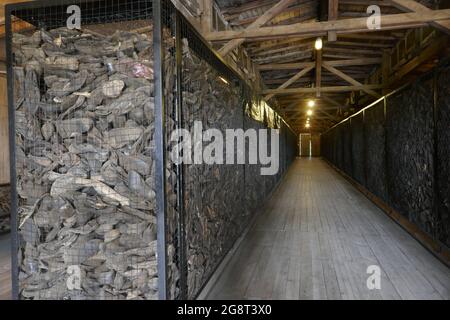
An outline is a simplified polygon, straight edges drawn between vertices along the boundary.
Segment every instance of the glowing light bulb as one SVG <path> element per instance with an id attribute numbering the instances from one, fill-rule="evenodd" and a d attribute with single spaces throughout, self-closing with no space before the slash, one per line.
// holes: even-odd
<path id="1" fill-rule="evenodd" d="M 308 128 L 310 128 L 310 124 L 308 122 L 305 127 Z"/>
<path id="2" fill-rule="evenodd" d="M 313 111 L 312 110 L 308 110 L 307 113 L 308 116 L 312 116 L 313 115 Z"/>
<path id="3" fill-rule="evenodd" d="M 315 42 L 315 49 L 317 50 L 321 50 L 323 46 L 322 38 L 318 37 Z"/>
<path id="4" fill-rule="evenodd" d="M 312 108 L 313 107 L 315 106 L 315 101 L 313 100 L 309 100 L 308 103 L 308 107 Z"/>
<path id="5" fill-rule="evenodd" d="M 224 83 L 228 85 L 229 83 L 224 77 L 220 76 L 218 78 Z"/>

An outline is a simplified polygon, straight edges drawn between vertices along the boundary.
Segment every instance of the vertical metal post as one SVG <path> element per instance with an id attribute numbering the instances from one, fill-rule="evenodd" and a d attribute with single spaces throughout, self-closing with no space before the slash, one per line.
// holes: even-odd
<path id="1" fill-rule="evenodd" d="M 177 165 L 176 169 L 177 173 L 177 198 L 178 220 L 178 235 L 179 257 L 181 300 L 187 300 L 187 266 L 186 241 L 184 199 L 184 164 L 182 163 Z M 182 96 L 183 98 L 182 75 L 182 60 L 183 46 L 181 28 L 181 22 L 182 24 L 181 16 L 178 10 L 176 10 L 175 30 L 176 44 L 176 89 L 177 93 L 176 98 L 176 120 L 177 129 L 182 128 L 184 123 L 183 114 L 183 103 Z"/>
<path id="2" fill-rule="evenodd" d="M 389 166 L 388 147 L 388 138 L 387 117 L 387 97 L 385 96 L 383 100 L 384 106 L 384 133 L 385 137 L 384 142 L 384 154 L 385 164 L 384 173 L 385 193 L 385 199 L 384 199 L 389 205 L 390 203 L 390 192 L 389 190 L 390 188 L 388 179 L 389 175 Z"/>
<path id="3" fill-rule="evenodd" d="M 350 156 L 350 169 L 348 175 L 352 177 L 353 178 L 355 177 L 354 173 L 353 156 L 353 131 L 352 118 L 353 120 L 352 116 L 349 120 L 349 137 L 350 135 L 349 142 L 349 147 L 348 145 Z"/>
<path id="4" fill-rule="evenodd" d="M 153 0 L 153 14 L 154 26 L 153 30 L 154 60 L 155 71 L 154 75 L 155 85 L 155 141 L 156 145 L 155 156 L 155 169 L 156 205 L 157 227 L 157 249 L 158 271 L 158 277 L 159 299 L 164 300 L 168 299 L 167 290 L 167 282 L 168 278 L 167 271 L 167 262 L 166 217 L 166 177 L 165 173 L 166 167 L 165 125 L 165 110 L 164 85 L 164 53 L 162 29 L 162 0 Z"/>
<path id="5" fill-rule="evenodd" d="M 441 205 L 439 190 L 438 160 L 438 156 L 437 125 L 439 115 L 438 114 L 438 73 L 435 68 L 433 75 L 433 123 L 433 160 L 433 181 L 432 185 L 433 191 L 433 208 L 432 208 L 436 221 L 439 216 Z M 435 227 L 433 238 L 439 242 L 438 231 Z"/>
<path id="6" fill-rule="evenodd" d="M 12 28 L 11 9 L 10 5 L 6 5 L 5 8 L 6 53 L 7 57 L 7 83 L 9 126 L 9 139 L 10 161 L 10 180 L 11 202 L 11 253 L 12 257 L 11 265 L 12 287 L 12 299 L 17 300 L 19 299 L 19 285 L 18 281 L 19 271 L 18 262 L 19 238 L 18 233 L 19 233 L 17 220 L 18 218 L 17 214 L 18 208 L 17 200 L 16 169 L 15 138 L 15 116 L 14 86 L 12 45 Z"/>
<path id="7" fill-rule="evenodd" d="M 367 179 L 367 156 L 366 139 L 365 120 L 365 110 L 363 110 L 362 115 L 362 127 L 363 133 L 362 131 L 363 143 L 363 150 L 362 155 L 363 153 L 363 160 L 362 158 L 363 163 L 364 179 L 364 185 L 367 189 L 368 184 Z"/>

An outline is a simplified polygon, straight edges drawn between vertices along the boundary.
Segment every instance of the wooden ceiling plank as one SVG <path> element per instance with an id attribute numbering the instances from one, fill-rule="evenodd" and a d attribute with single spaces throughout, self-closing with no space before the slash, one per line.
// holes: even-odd
<path id="1" fill-rule="evenodd" d="M 407 11 L 411 11 L 417 13 L 426 13 L 433 12 L 433 10 L 415 1 L 407 0 L 389 0 L 390 3 L 399 9 Z M 435 27 L 448 34 L 450 34 L 450 18 L 449 20 L 439 21 L 434 21 L 430 22 L 430 25 Z"/>
<path id="2" fill-rule="evenodd" d="M 418 12 L 409 13 L 386 15 L 382 17 L 382 24 L 381 29 L 375 30 L 367 30 L 367 18 L 359 18 L 331 21 L 300 23 L 289 25 L 266 27 L 251 29 L 247 29 L 243 31 L 227 31 L 213 32 L 205 35 L 208 41 L 218 41 L 238 39 L 253 40 L 262 40 L 268 37 L 274 38 L 275 37 L 282 38 L 288 36 L 295 36 L 312 35 L 320 36 L 325 34 L 329 31 L 335 31 L 338 33 L 349 33 L 388 30 L 403 29 L 411 27 L 419 27 L 431 22 L 437 22 L 450 19 L 450 9 L 434 10 L 427 12 L 416 13 Z"/>
<path id="3" fill-rule="evenodd" d="M 363 58 L 359 59 L 349 59 L 343 60 L 323 61 L 334 67 L 347 66 L 352 66 L 367 65 L 380 64 L 383 60 L 380 58 Z M 313 62 L 304 62 L 302 63 L 297 63 L 275 64 L 269 64 L 259 65 L 258 68 L 260 71 L 279 70 L 284 70 L 299 69 L 316 64 Z"/>
<path id="4" fill-rule="evenodd" d="M 260 17 L 246 28 L 246 30 L 256 29 L 261 27 L 271 20 L 280 13 L 291 4 L 292 4 L 293 0 L 281 0 L 271 8 L 268 10 Z M 226 56 L 230 52 L 240 45 L 245 42 L 245 39 L 233 39 L 223 46 L 219 51 L 222 56 Z"/>
<path id="5" fill-rule="evenodd" d="M 406 11 L 419 12 L 424 11 L 424 12 L 428 11 L 432 11 L 433 10 L 413 0 L 387 0 L 387 2 L 401 10 Z"/>
<path id="6" fill-rule="evenodd" d="M 359 91 L 365 89 L 379 89 L 383 88 L 383 85 L 377 84 L 368 84 L 370 85 L 352 86 L 339 86 L 321 87 L 321 93 L 330 93 L 344 92 Z M 280 95 L 298 94 L 305 93 L 314 93 L 318 90 L 315 88 L 288 88 L 284 89 L 273 89 L 263 90 L 261 94 L 265 95 L 271 94 Z"/>

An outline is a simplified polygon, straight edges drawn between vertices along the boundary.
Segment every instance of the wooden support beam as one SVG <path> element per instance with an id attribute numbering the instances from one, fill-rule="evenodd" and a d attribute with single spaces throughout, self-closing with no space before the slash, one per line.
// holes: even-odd
<path id="1" fill-rule="evenodd" d="M 212 25 L 213 5 L 213 1 L 211 0 L 200 0 L 202 13 L 201 16 L 200 20 L 201 24 L 201 29 L 204 35 L 205 34 L 210 33 L 212 30 Z"/>
<path id="2" fill-rule="evenodd" d="M 312 62 L 303 62 L 299 63 L 295 63 L 275 64 L 268 64 L 258 65 L 258 69 L 261 71 L 283 70 L 288 70 L 305 68 L 310 66 L 314 67 L 316 63 Z"/>
<path id="3" fill-rule="evenodd" d="M 316 89 L 317 89 L 316 93 L 316 97 L 318 97 L 318 99 L 321 95 L 321 91 L 320 91 L 322 79 L 321 80 L 322 70 L 322 50 L 316 50 L 316 67 L 315 65 L 316 71 Z"/>
<path id="4" fill-rule="evenodd" d="M 341 109 L 342 107 L 342 105 L 336 101 L 327 96 L 323 96 L 322 99 L 327 102 L 335 106 L 336 108 Z"/>
<path id="5" fill-rule="evenodd" d="M 327 93 L 346 92 L 357 91 L 369 89 L 379 89 L 383 88 L 383 85 L 377 84 L 372 84 L 370 85 L 348 86 L 341 86 L 321 87 L 321 93 Z M 264 95 L 272 94 L 279 95 L 300 94 L 305 93 L 309 94 L 316 93 L 317 89 L 315 88 L 291 88 L 289 89 L 273 89 L 263 90 L 262 93 Z"/>
<path id="6" fill-rule="evenodd" d="M 324 62 L 323 66 L 324 68 L 341 78 L 353 85 L 356 86 L 363 86 L 363 89 L 360 89 L 363 91 L 375 97 L 375 98 L 379 98 L 380 96 L 378 93 L 368 88 L 364 88 L 364 85 L 358 81 L 349 76 L 342 72 L 332 66 L 331 66 Z"/>
<path id="7" fill-rule="evenodd" d="M 370 43 L 362 41 L 357 42 L 355 41 L 344 41 L 340 40 L 340 41 L 334 44 L 329 42 L 327 47 L 334 46 L 348 46 L 355 47 L 374 48 L 392 48 L 393 46 L 392 44 L 388 43 L 379 43 L 381 42 Z"/>
<path id="8" fill-rule="evenodd" d="M 186 7 L 182 0 L 172 0 L 171 1 L 173 4 L 184 16 L 197 30 L 201 30 L 201 26 L 199 22 L 191 13 Z M 209 29 L 208 32 L 210 31 Z"/>
<path id="9" fill-rule="evenodd" d="M 248 47 L 249 51 L 254 54 L 268 50 L 274 47 L 283 47 L 287 45 L 291 45 L 296 43 L 298 44 L 306 42 L 311 42 L 313 38 L 309 37 L 305 38 L 298 38 L 294 40 L 289 38 L 284 40 L 267 41 L 260 43 L 256 43 L 253 45 Z"/>
<path id="10" fill-rule="evenodd" d="M 447 36 L 443 35 L 425 48 L 419 54 L 404 65 L 398 70 L 393 73 L 389 78 L 389 84 L 391 84 L 402 79 L 411 72 L 424 62 L 429 61 L 432 57 L 437 56 L 445 50 L 450 44 Z"/>
<path id="11" fill-rule="evenodd" d="M 285 38 L 291 36 L 323 36 L 330 31 L 336 31 L 337 34 L 344 33 L 372 32 L 410 28 L 417 27 L 421 27 L 431 22 L 438 22 L 450 19 L 450 9 L 444 10 L 433 10 L 426 12 L 418 13 L 416 12 L 412 13 L 394 14 L 382 16 L 382 22 L 381 29 L 371 30 L 367 28 L 367 18 L 356 18 L 333 21 L 299 23 L 288 25 L 264 27 L 241 31 L 229 31 L 213 32 L 206 35 L 207 40 L 212 41 L 224 41 L 236 39 L 241 39 L 259 41 L 269 38 Z"/>
<path id="12" fill-rule="evenodd" d="M 292 84 L 294 83 L 306 74 L 313 69 L 313 66 L 310 66 L 303 69 L 288 80 L 280 86 L 279 85 L 278 89 L 284 89 L 288 87 Z M 274 95 L 275 94 L 270 94 L 265 96 L 265 100 L 267 101 L 271 99 Z"/>
<path id="13" fill-rule="evenodd" d="M 271 20 L 291 4 L 292 4 L 293 0 L 281 0 L 271 8 L 267 11 L 255 21 L 246 28 L 246 30 L 256 29 L 261 27 Z M 223 56 L 225 56 L 234 49 L 243 43 L 246 39 L 233 39 L 223 46 L 218 52 Z"/>
<path id="14" fill-rule="evenodd" d="M 341 60 L 323 61 L 330 65 L 335 67 L 348 66 L 371 65 L 382 63 L 382 59 L 378 58 L 363 58 L 361 59 L 351 59 Z M 298 69 L 310 66 L 314 66 L 316 64 L 313 62 L 304 62 L 300 63 L 296 63 L 276 64 L 269 64 L 259 65 L 258 68 L 260 71 L 279 70 L 283 70 Z"/>
<path id="15" fill-rule="evenodd" d="M 319 112 L 323 114 L 330 119 L 334 121 L 337 121 L 337 117 L 332 115 L 326 111 L 322 109 L 315 109 Z"/>
<path id="16" fill-rule="evenodd" d="M 334 21 L 338 19 L 338 0 L 328 0 L 328 21 Z M 331 42 L 335 42 L 337 39 L 337 33 L 334 31 L 329 31 L 328 34 L 328 41 Z"/>
<path id="17" fill-rule="evenodd" d="M 433 10 L 428 8 L 425 6 L 415 1 L 409 0 L 390 0 L 387 2 L 390 2 L 396 7 L 402 10 L 409 11 L 417 13 L 426 13 L 433 12 Z M 430 25 L 435 27 L 448 34 L 450 34 L 450 16 L 448 20 L 440 21 L 434 21 L 430 22 Z"/>
<path id="18" fill-rule="evenodd" d="M 360 33 L 358 34 L 342 34 L 338 36 L 338 38 L 345 39 L 352 39 L 368 41 L 368 40 L 381 41 L 398 41 L 398 38 L 394 37 L 395 36 L 382 35 L 371 33 Z"/>

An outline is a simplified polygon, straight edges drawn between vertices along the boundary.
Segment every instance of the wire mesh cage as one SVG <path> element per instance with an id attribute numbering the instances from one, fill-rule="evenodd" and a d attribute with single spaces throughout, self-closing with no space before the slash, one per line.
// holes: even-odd
<path id="1" fill-rule="evenodd" d="M 272 110 L 269 121 L 255 121 L 245 111 L 250 103 L 259 103 L 245 83 L 215 52 L 169 1 L 84 0 L 80 1 L 46 0 L 6 6 L 11 145 L 13 204 L 13 243 L 14 297 L 25 299 L 194 299 L 247 225 L 252 215 L 278 183 L 296 154 L 296 135 Z M 181 138 L 172 136 L 181 129 L 192 131 L 199 123 L 203 130 L 212 129 L 219 135 L 231 130 L 280 128 L 278 160 L 280 169 L 271 176 L 260 176 L 261 165 L 205 163 L 179 163 L 171 159 Z M 207 142 L 215 137 L 202 137 L 200 144 L 193 147 L 207 150 Z M 232 154 L 238 155 L 249 148 L 235 144 Z M 213 157 L 221 156 L 214 150 Z"/>
<path id="2" fill-rule="evenodd" d="M 157 225 L 156 206 L 157 191 L 155 184 L 157 166 L 155 120 L 155 72 L 159 66 L 153 54 L 159 50 L 172 51 L 174 46 L 168 16 L 161 33 L 164 40 L 154 44 L 154 10 L 152 1 L 36 1 L 7 7 L 7 19 L 10 71 L 10 120 L 15 137 L 12 152 L 14 159 L 12 166 L 17 215 L 13 225 L 17 232 L 14 238 L 18 253 L 13 266 L 18 272 L 14 290 L 18 298 L 26 299 L 158 299 Z"/>
<path id="3" fill-rule="evenodd" d="M 432 234 L 435 225 L 434 202 L 434 166 L 433 162 L 434 152 L 434 142 L 433 79 L 429 77 L 424 77 L 414 83 L 406 90 L 402 90 L 387 97 L 386 120 L 386 131 L 387 181 L 388 197 L 390 205 L 427 233 Z"/>
<path id="4" fill-rule="evenodd" d="M 364 160 L 364 130 L 363 126 L 364 122 L 364 113 L 362 112 L 352 118 L 351 125 L 351 138 L 352 162 L 352 173 L 354 178 L 360 183 L 364 185 L 365 183 Z"/>
<path id="5" fill-rule="evenodd" d="M 180 284 L 181 298 L 195 299 L 232 246 L 248 224 L 255 210 L 263 203 L 269 192 L 273 190 L 285 171 L 285 132 L 291 130 L 283 123 L 285 128 L 276 139 L 281 145 L 279 151 L 274 151 L 281 165 L 275 175 L 261 176 L 261 164 L 250 164 L 248 157 L 251 144 L 259 144 L 259 129 L 268 129 L 269 124 L 251 118 L 247 112 L 250 105 L 259 105 L 247 84 L 220 59 L 199 36 L 192 27 L 181 20 L 181 43 L 182 49 L 180 82 L 181 100 L 181 127 L 191 133 L 194 138 L 191 163 L 183 165 L 183 201 L 181 230 L 180 235 L 184 238 L 180 247 L 181 261 Z M 211 142 L 224 141 L 218 148 L 211 149 Z M 202 141 L 194 141 L 197 134 L 203 135 Z M 203 159 L 198 159 L 199 150 L 203 150 Z M 240 133 L 244 136 L 244 140 L 239 140 Z M 239 161 L 240 156 L 244 158 L 244 162 Z M 296 143 L 291 140 L 290 147 Z M 270 138 L 266 144 L 271 145 Z M 291 138 L 296 136 L 291 132 Z"/>
<path id="6" fill-rule="evenodd" d="M 447 160 L 450 159 L 450 108 L 450 64 L 446 64 L 437 75 L 436 91 L 437 89 L 435 114 L 436 132 L 436 172 L 437 176 L 436 187 L 438 191 L 437 204 L 437 212 L 436 237 L 443 243 L 450 247 L 450 161 Z"/>
<path id="7" fill-rule="evenodd" d="M 448 198 L 449 182 L 447 157 L 449 145 L 447 139 L 449 130 L 448 103 L 448 83 L 449 73 L 448 60 L 444 60 L 432 71 L 418 78 L 415 82 L 408 84 L 376 102 L 357 115 L 351 116 L 351 140 L 345 137 L 348 133 L 348 120 L 337 125 L 322 135 L 322 144 L 325 158 L 358 182 L 421 230 L 440 245 L 448 248 L 449 236 L 449 214 Z M 352 156 L 351 161 L 345 155 L 350 148 Z M 350 172 L 348 162 L 352 164 L 354 170 Z M 361 173 L 366 173 L 364 178 Z"/>
<path id="8" fill-rule="evenodd" d="M 387 202 L 386 161 L 386 152 L 385 147 L 386 143 L 385 122 L 385 101 L 384 99 L 372 107 L 364 111 L 364 132 L 365 158 L 364 166 L 366 174 L 366 187 L 375 195 Z"/>

